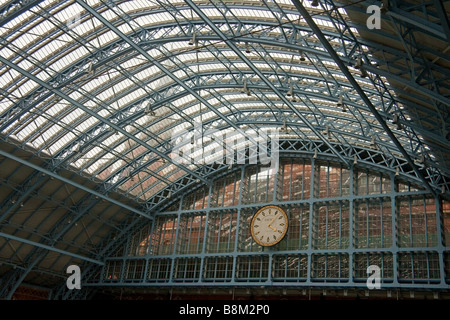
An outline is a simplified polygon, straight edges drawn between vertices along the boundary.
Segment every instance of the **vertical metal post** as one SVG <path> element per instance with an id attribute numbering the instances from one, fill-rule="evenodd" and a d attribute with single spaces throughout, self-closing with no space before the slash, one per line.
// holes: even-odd
<path id="1" fill-rule="evenodd" d="M 436 217 L 437 239 L 438 260 L 439 264 L 440 284 L 444 285 L 446 276 L 445 268 L 444 243 L 443 212 L 443 199 L 437 196 L 435 197 Z M 446 267 L 450 269 L 450 265 Z"/>
<path id="2" fill-rule="evenodd" d="M 238 244 L 239 240 L 240 224 L 241 215 L 242 211 L 242 207 L 243 187 L 243 183 L 245 175 L 244 176 L 245 171 L 245 167 L 244 165 L 241 169 L 241 175 L 239 185 L 239 191 L 238 206 L 237 213 L 236 230 L 236 234 L 234 247 L 233 256 L 233 268 L 234 272 L 232 276 L 232 281 L 234 282 L 236 281 L 237 261 Z"/>
<path id="3" fill-rule="evenodd" d="M 206 214 L 204 232 L 202 248 L 201 253 L 202 254 L 200 264 L 199 278 L 198 281 L 201 282 L 203 276 L 205 255 L 206 253 L 206 248 L 208 232 L 208 225 L 210 210 L 210 200 L 212 196 L 212 182 L 209 186 L 206 207 Z M 220 242 L 220 237 L 218 242 L 219 244 Z M 220 234 L 220 228 L 219 230 L 219 236 Z M 217 265 L 217 259 L 216 261 L 216 267 Z M 216 274 L 216 271 L 214 271 L 214 274 Z M 224 189 L 224 194 L 225 192 L 225 187 Z M 225 177 L 224 180 L 226 180 Z M 201 228 L 201 223 L 200 226 Z"/>
<path id="4" fill-rule="evenodd" d="M 380 244 L 381 248 L 384 248 L 384 230 L 383 226 L 384 222 L 383 215 L 384 217 L 384 202 L 382 198 L 379 199 L 380 215 L 380 237 L 381 235 Z"/>
<path id="5" fill-rule="evenodd" d="M 370 213 L 370 200 L 368 199 L 364 199 L 366 216 L 366 247 L 369 247 L 370 243 L 370 219 L 369 221 Z"/>
<path id="6" fill-rule="evenodd" d="M 272 201 L 279 201 L 276 196 L 278 191 L 278 180 L 279 172 L 281 167 L 281 163 L 279 161 L 279 164 L 274 173 L 272 174 L 274 175 L 273 182 L 273 188 L 272 197 Z M 269 174 L 268 185 L 269 186 L 270 186 L 270 176 Z M 268 186 L 268 190 L 270 190 L 270 189 Z"/>
<path id="7" fill-rule="evenodd" d="M 315 170 L 315 159 L 311 157 L 311 177 L 309 207 L 309 223 L 308 248 L 307 253 L 308 257 L 307 272 L 307 282 L 311 282 L 312 281 L 311 277 L 312 271 L 312 253 L 314 248 L 313 247 L 313 237 L 312 237 L 314 230 L 313 231 L 314 205 L 314 192 L 315 176 L 314 172 Z"/>
<path id="8" fill-rule="evenodd" d="M 391 174 L 391 206 L 392 228 L 391 226 L 392 232 L 392 252 L 393 266 L 392 264 L 393 272 L 393 284 L 398 286 L 398 275 L 399 273 L 397 260 L 398 258 L 398 254 L 397 223 L 397 208 L 396 199 L 398 195 L 396 186 L 395 175 Z"/>
<path id="9" fill-rule="evenodd" d="M 182 197 L 182 201 L 180 199 L 180 209 L 177 214 L 176 220 L 173 224 L 176 226 L 174 238 L 173 240 L 174 242 L 172 250 L 172 255 L 170 271 L 169 277 L 169 281 L 173 283 L 173 278 L 174 270 L 176 265 L 175 261 L 176 259 L 174 256 L 177 250 L 178 232 L 180 230 L 179 225 L 180 225 L 182 202 L 183 201 L 185 197 Z"/>
<path id="10" fill-rule="evenodd" d="M 305 192 L 304 188 L 305 180 L 305 159 L 302 159 L 302 181 L 301 194 L 300 199 L 302 200 L 306 199 L 304 197 L 304 192 Z M 294 166 L 291 166 L 291 173 L 290 177 L 291 181 L 292 181 L 292 167 Z M 291 200 L 291 189 L 290 191 L 289 189 L 289 200 Z M 292 186 L 292 182 L 290 184 L 290 189 L 293 187 Z"/>
<path id="11" fill-rule="evenodd" d="M 148 226 L 149 230 L 149 232 L 147 236 L 148 238 L 148 243 L 145 256 L 144 255 L 145 262 L 144 271 L 144 275 L 143 282 L 147 282 L 148 277 L 147 275 L 148 273 L 149 257 L 151 249 L 151 238 L 153 233 L 154 223 L 155 219 L 154 221 L 153 219 L 150 226 Z"/>
<path id="12" fill-rule="evenodd" d="M 355 228 L 354 221 L 354 212 L 355 214 L 354 205 L 355 200 L 354 189 L 354 165 L 349 170 L 349 182 L 350 180 L 349 189 L 349 237 L 348 241 L 349 263 L 349 283 L 353 283 L 354 274 L 353 273 L 353 256 L 355 253 L 354 232 Z"/>

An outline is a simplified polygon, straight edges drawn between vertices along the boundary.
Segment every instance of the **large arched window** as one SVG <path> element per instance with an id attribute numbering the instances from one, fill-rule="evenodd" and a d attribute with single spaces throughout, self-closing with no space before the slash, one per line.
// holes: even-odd
<path id="1" fill-rule="evenodd" d="M 449 258 L 441 244 L 448 243 L 448 217 L 444 219 L 447 226 L 440 231 L 439 210 L 447 210 L 448 204 L 440 208 L 440 202 L 420 187 L 405 181 L 399 181 L 397 176 L 358 166 L 347 168 L 336 162 L 305 158 L 282 158 L 277 169 L 256 165 L 246 165 L 214 180 L 209 187 L 201 187 L 188 193 L 162 211 L 155 214 L 155 222 L 143 226 L 142 230 L 129 238 L 129 244 L 125 254 L 119 258 L 110 257 L 98 284 L 105 284 L 117 278 L 117 266 L 122 263 L 121 278 L 124 283 L 136 281 L 137 274 L 142 284 L 202 283 L 206 285 L 220 284 L 237 285 L 244 283 L 258 283 L 269 286 L 306 284 L 312 286 L 339 284 L 346 286 L 365 287 L 367 277 L 367 267 L 376 265 L 381 269 L 382 284 L 390 288 L 400 287 L 415 283 L 422 283 L 431 288 L 439 288 L 445 285 L 441 271 L 447 268 L 443 261 Z M 272 247 L 262 247 L 253 240 L 250 230 L 251 219 L 258 209 L 269 204 L 274 204 L 283 208 L 289 219 L 288 232 L 280 243 Z"/>

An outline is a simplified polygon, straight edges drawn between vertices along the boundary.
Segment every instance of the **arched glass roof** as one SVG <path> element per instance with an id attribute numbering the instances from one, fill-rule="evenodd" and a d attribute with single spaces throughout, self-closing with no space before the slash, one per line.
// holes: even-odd
<path id="1" fill-rule="evenodd" d="M 2 41 L 1 56 L 14 65 L 1 64 L 0 79 L 2 88 L 0 110 L 2 135 L 35 149 L 39 155 L 56 159 L 63 166 L 110 184 L 140 201 L 146 201 L 183 175 L 198 176 L 193 169 L 170 162 L 170 140 L 180 129 L 189 130 L 193 121 L 201 121 L 215 128 L 259 127 L 263 123 L 272 126 L 281 126 L 285 120 L 290 130 L 286 137 L 295 139 L 325 141 L 329 139 L 349 148 L 357 146 L 376 150 L 400 162 L 404 157 L 314 33 L 291 0 L 273 2 L 249 1 L 128 1 L 124 2 L 100 1 L 35 1 L 30 9 L 12 18 L 8 16 L 13 7 L 4 9 L 1 37 Z M 352 73 L 356 81 L 412 159 L 426 158 L 432 165 L 431 183 L 435 189 L 443 182 L 437 177 L 448 171 L 426 144 L 423 132 L 427 130 L 413 121 L 385 76 L 376 73 L 379 58 L 373 54 L 375 44 L 362 38 L 345 10 L 346 6 L 324 1 L 315 8 L 306 0 L 304 5 L 335 51 Z M 371 67 L 361 72 L 353 62 L 360 59 Z M 355 152 L 341 156 L 341 160 L 351 161 Z M 335 107 L 341 95 L 346 109 Z M 393 115 L 397 116 L 401 125 L 392 124 Z M 244 82 L 251 93 L 241 92 Z M 340 154 L 332 146 L 326 152 Z M 402 163 L 389 164 L 394 171 Z M 290 89 L 294 94 L 288 99 L 286 95 Z M 324 129 L 330 134 L 324 138 Z"/>
<path id="2" fill-rule="evenodd" d="M 212 0 L 135 0 L 131 1 L 91 0 L 11 0 L 0 4 L 0 136 L 3 141 L 29 151 L 44 161 L 39 165 L 46 174 L 66 170 L 103 186 L 96 196 L 107 198 L 110 192 L 120 193 L 145 215 L 174 195 L 199 183 L 208 184 L 211 177 L 227 169 L 229 164 L 180 163 L 173 161 L 174 149 L 186 132 L 193 132 L 196 122 L 205 128 L 231 134 L 235 140 L 244 130 L 279 130 L 281 151 L 335 159 L 349 167 L 355 162 L 389 172 L 395 172 L 403 178 L 422 184 L 432 193 L 448 194 L 450 173 L 449 152 L 450 30 L 448 20 L 448 4 L 437 0 L 441 7 L 431 8 L 419 1 L 389 1 L 389 11 L 382 10 L 380 29 L 368 29 L 366 8 L 371 4 L 380 5 L 379 1 L 332 1 L 266 0 Z M 207 150 L 212 148 L 211 138 L 196 142 Z M 12 151 L 1 150 L 2 157 L 13 158 Z M 194 152 L 183 155 L 187 160 L 199 156 Z"/>

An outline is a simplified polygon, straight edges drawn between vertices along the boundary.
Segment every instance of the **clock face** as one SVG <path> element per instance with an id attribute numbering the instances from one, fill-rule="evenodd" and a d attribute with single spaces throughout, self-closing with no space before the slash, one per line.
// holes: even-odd
<path id="1" fill-rule="evenodd" d="M 288 225 L 288 218 L 285 212 L 280 208 L 276 206 L 271 205 L 262 208 L 258 210 L 252 219 L 251 226 L 251 233 L 254 240 L 259 244 L 263 246 L 272 246 L 276 244 L 282 240 L 285 235 L 287 231 Z"/>

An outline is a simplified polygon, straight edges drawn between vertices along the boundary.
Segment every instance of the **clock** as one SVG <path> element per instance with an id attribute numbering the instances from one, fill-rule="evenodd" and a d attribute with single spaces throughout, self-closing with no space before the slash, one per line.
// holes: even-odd
<path id="1" fill-rule="evenodd" d="M 252 237 L 256 242 L 262 246 L 272 246 L 276 244 L 282 240 L 286 233 L 288 228 L 288 218 L 284 210 L 277 206 L 271 205 L 262 208 L 258 210 L 255 214 L 252 219 L 250 228 Z"/>

